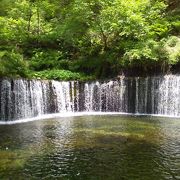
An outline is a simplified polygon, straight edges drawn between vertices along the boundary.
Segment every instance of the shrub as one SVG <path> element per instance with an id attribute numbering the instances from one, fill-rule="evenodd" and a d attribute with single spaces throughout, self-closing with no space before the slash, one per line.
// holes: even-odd
<path id="1" fill-rule="evenodd" d="M 63 59 L 63 55 L 62 52 L 58 51 L 54 51 L 50 50 L 46 51 L 42 51 L 38 50 L 39 51 L 35 51 L 34 54 L 30 60 L 29 65 L 30 63 L 30 68 L 33 70 L 37 71 L 41 71 L 47 69 L 60 68 L 64 68 L 65 65 L 66 67 L 66 65 Z M 62 59 L 62 63 L 61 61 Z"/>
<path id="2" fill-rule="evenodd" d="M 175 36 L 170 36 L 167 40 L 165 44 L 165 50 L 167 53 L 169 64 L 175 64 L 179 62 L 180 60 L 180 38 L 179 38 Z"/>
<path id="3" fill-rule="evenodd" d="M 36 72 L 32 72 L 31 76 L 32 78 L 41 79 L 46 79 L 63 80 L 67 81 L 70 80 L 80 80 L 78 81 L 92 80 L 95 78 L 91 76 L 87 76 L 81 73 L 77 73 L 69 71 L 70 70 L 59 70 L 53 69 L 55 70 L 47 70 Z"/>
<path id="4" fill-rule="evenodd" d="M 0 76 L 13 77 L 27 77 L 28 72 L 27 63 L 23 60 L 23 56 L 18 53 L 17 53 L 14 51 L 9 52 L 7 51 L 0 51 Z"/>

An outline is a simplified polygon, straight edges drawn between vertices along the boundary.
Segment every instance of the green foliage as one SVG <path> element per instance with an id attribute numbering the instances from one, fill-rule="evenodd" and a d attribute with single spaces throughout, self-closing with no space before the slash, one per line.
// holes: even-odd
<path id="1" fill-rule="evenodd" d="M 178 0 L 169 0 L 169 6 L 168 10 L 167 17 L 168 22 L 170 22 L 171 28 L 171 34 L 178 35 L 180 34 L 180 15 L 179 17 L 180 11 L 180 4 Z"/>
<path id="2" fill-rule="evenodd" d="M 28 73 L 27 65 L 26 63 L 23 59 L 22 55 L 19 54 L 14 52 L 15 51 L 10 52 L 6 51 L 0 51 L 0 76 L 15 77 L 26 77 Z"/>
<path id="3" fill-rule="evenodd" d="M 137 43 L 134 47 L 125 53 L 123 59 L 124 65 L 132 65 L 141 63 L 143 64 L 147 64 L 148 61 L 158 61 L 159 57 L 159 51 L 161 48 L 161 47 L 160 43 L 153 40 L 148 40 L 150 41 L 141 42 Z"/>
<path id="4" fill-rule="evenodd" d="M 48 78 L 61 79 L 59 74 L 66 79 L 73 79 L 67 72 L 83 72 L 81 73 L 95 76 L 99 78 L 106 77 L 111 77 L 117 75 L 121 68 L 136 66 L 150 67 L 155 64 L 164 65 L 162 64 L 172 65 L 179 63 L 179 33 L 180 25 L 178 0 L 169 1 L 159 0 L 110 0 L 68 0 L 64 1 L 52 0 L 20 0 L 16 1 L 10 0 L 1 0 L 0 15 L 0 37 L 1 41 L 0 48 L 2 50 L 1 54 L 0 75 L 5 76 L 9 75 L 26 76 L 31 71 L 37 71 L 39 76 L 46 77 L 45 72 L 48 74 Z M 74 79 L 78 79 L 74 73 Z M 70 70 L 64 72 L 60 70 Z M 64 73 L 62 75 L 58 70 Z"/>
<path id="5" fill-rule="evenodd" d="M 58 68 L 63 69 L 61 68 L 65 68 L 66 65 L 64 61 L 62 60 L 63 56 L 62 52 L 58 51 L 54 51 L 50 50 L 52 51 L 36 51 L 34 52 L 29 64 L 30 64 L 30 67 L 32 70 L 39 71 L 47 69 Z"/>
<path id="6" fill-rule="evenodd" d="M 170 64 L 178 64 L 176 63 L 180 62 L 180 38 L 179 38 L 175 36 L 170 36 L 165 43 L 164 48 L 166 52 L 168 57 L 167 57 L 169 65 Z"/>
<path id="7" fill-rule="evenodd" d="M 38 72 L 34 72 L 31 74 L 31 78 L 43 79 L 47 79 L 62 80 L 66 80 L 64 81 L 71 80 L 76 80 L 83 81 L 92 80 L 95 78 L 92 76 L 87 76 L 81 73 L 76 73 L 66 70 L 46 70 Z"/>
<path id="8" fill-rule="evenodd" d="M 155 63 L 159 61 L 162 62 L 164 62 L 170 65 L 173 64 L 177 64 L 180 60 L 180 38 L 179 38 L 175 36 L 170 36 L 170 37 L 166 39 L 162 39 L 161 41 L 157 41 L 151 40 L 145 42 L 141 42 L 138 44 L 132 49 L 126 52 L 123 58 L 123 61 L 126 66 L 130 65 L 136 65 L 140 64 L 149 65 L 153 63 L 154 62 Z"/>

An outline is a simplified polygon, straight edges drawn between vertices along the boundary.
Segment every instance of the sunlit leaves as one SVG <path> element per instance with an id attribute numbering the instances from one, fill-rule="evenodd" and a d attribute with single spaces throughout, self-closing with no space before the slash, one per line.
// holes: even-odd
<path id="1" fill-rule="evenodd" d="M 59 57 L 58 52 L 62 52 L 62 56 L 65 61 L 71 61 L 75 68 L 76 61 L 80 62 L 77 69 L 84 71 L 102 71 L 105 75 L 107 69 L 114 71 L 115 67 L 126 65 L 130 66 L 134 64 L 143 64 L 147 65 L 156 62 L 166 62 L 173 65 L 179 61 L 179 42 L 173 47 L 168 45 L 171 40 L 170 32 L 178 36 L 179 30 L 179 11 L 177 10 L 167 17 L 167 5 L 165 1 L 161 0 L 71 0 L 7 0 L 1 0 L 0 15 L 0 37 L 2 44 L 2 49 L 16 49 L 20 54 L 24 54 L 29 60 L 31 66 L 34 62 L 33 68 L 39 70 L 54 68 L 60 68 L 57 62 Z M 93 68 L 88 67 L 94 63 Z M 83 64 L 83 59 L 86 63 Z M 98 66 L 96 69 L 96 62 Z M 87 63 L 87 58 L 89 63 Z"/>

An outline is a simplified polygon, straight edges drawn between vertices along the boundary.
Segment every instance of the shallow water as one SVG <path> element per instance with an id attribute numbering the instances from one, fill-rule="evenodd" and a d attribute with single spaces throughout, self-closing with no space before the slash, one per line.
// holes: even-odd
<path id="1" fill-rule="evenodd" d="M 121 115 L 109 115 L 103 116 L 98 115 L 96 116 L 64 117 L 53 119 L 42 120 L 18 124 L 4 125 L 0 125 L 0 179 L 86 179 L 90 179 L 133 180 L 143 180 L 180 179 L 180 119 L 153 117 L 137 117 Z"/>

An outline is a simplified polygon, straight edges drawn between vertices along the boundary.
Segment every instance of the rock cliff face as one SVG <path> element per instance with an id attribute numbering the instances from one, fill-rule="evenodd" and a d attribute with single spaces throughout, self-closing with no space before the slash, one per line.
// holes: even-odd
<path id="1" fill-rule="evenodd" d="M 17 80 L 1 79 L 0 82 L 0 120 L 3 121 L 15 120 L 25 118 L 34 117 L 45 114 L 67 112 L 95 111 L 106 112 L 118 112 L 129 113 L 150 114 L 154 114 L 176 116 L 180 116 L 180 76 L 170 75 L 172 76 L 160 76 L 143 78 L 137 77 L 133 78 L 121 77 L 117 80 L 104 81 L 88 82 L 84 83 L 80 82 L 65 82 L 51 81 L 29 80 L 25 80 L 21 79 Z"/>

